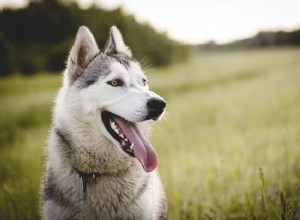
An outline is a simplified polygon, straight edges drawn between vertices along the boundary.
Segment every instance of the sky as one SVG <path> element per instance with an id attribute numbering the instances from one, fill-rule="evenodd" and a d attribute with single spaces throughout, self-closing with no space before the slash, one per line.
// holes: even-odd
<path id="1" fill-rule="evenodd" d="M 169 37 L 179 41 L 193 44 L 202 43 L 213 40 L 218 43 L 226 43 L 234 40 L 253 36 L 258 32 L 262 30 L 271 31 L 284 30 L 288 31 L 300 28 L 300 0 L 179 0 L 85 0 L 76 0 L 82 8 L 88 8 L 92 3 L 107 9 L 114 9 L 121 6 L 126 14 L 134 15 L 138 21 L 150 23 L 156 30 L 167 33 Z M 7 6 L 18 7 L 26 5 L 27 0 L 0 0 L 0 9 Z"/>

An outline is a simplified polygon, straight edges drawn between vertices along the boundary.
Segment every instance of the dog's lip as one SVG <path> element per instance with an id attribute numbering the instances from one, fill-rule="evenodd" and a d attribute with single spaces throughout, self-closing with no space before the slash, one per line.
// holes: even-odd
<path id="1" fill-rule="evenodd" d="M 131 156 L 136 157 L 138 161 L 142 164 L 143 167 L 146 172 L 150 172 L 156 168 L 157 164 L 157 156 L 155 151 L 151 144 L 143 134 L 140 130 L 135 123 L 129 121 L 119 116 L 107 111 L 102 111 L 102 120 L 107 130 L 112 137 L 119 142 L 120 145 L 124 152 Z"/>
<path id="2" fill-rule="evenodd" d="M 121 146 L 121 147 L 125 153 L 126 153 L 130 156 L 135 157 L 132 146 L 132 144 L 125 135 L 121 128 L 118 124 L 113 118 L 121 118 L 121 119 L 126 121 L 126 120 L 119 116 L 108 111 L 103 111 L 101 114 L 104 125 L 109 134 L 116 140 L 118 141 Z M 111 123 L 113 123 L 115 127 L 116 126 L 119 131 L 118 133 L 112 128 Z M 123 135 L 122 137 L 119 135 Z M 127 122 L 130 123 L 132 122 Z"/>

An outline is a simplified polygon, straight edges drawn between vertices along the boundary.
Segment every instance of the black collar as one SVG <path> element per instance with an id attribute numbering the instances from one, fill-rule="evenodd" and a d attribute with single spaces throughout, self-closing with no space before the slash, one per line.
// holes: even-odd
<path id="1" fill-rule="evenodd" d="M 91 180 L 92 178 L 95 184 L 96 182 L 96 178 L 105 175 L 105 174 L 95 172 L 89 173 L 85 173 L 81 171 L 74 167 L 75 170 L 79 178 L 81 183 L 81 187 L 83 195 L 85 195 L 86 191 L 86 185 L 87 181 Z"/>

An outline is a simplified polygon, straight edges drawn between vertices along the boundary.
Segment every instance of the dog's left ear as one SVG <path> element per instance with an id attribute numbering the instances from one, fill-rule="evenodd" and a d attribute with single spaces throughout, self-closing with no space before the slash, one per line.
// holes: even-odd
<path id="1" fill-rule="evenodd" d="M 107 54 L 114 54 L 121 53 L 127 55 L 127 56 L 132 57 L 132 55 L 131 51 L 125 44 L 121 33 L 116 26 L 112 26 L 110 30 L 110 35 L 108 40 L 107 45 L 104 51 Z"/>

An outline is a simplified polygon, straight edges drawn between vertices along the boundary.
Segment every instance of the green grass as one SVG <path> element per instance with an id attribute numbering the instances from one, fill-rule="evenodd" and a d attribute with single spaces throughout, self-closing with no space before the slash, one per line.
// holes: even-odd
<path id="1" fill-rule="evenodd" d="M 47 134 L 50 123 L 51 108 L 53 104 L 52 100 L 60 83 L 60 76 L 41 75 L 33 78 L 29 78 L 17 77 L 5 79 L 0 81 L 0 101 L 1 105 L 0 114 L 0 212 L 0 219 L 39 219 L 39 211 L 38 207 L 40 182 L 43 169 L 43 157 Z"/>
<path id="2" fill-rule="evenodd" d="M 199 54 L 188 62 L 161 69 L 148 71 L 149 82 L 153 90 L 164 96 L 168 102 L 165 120 L 154 124 L 151 139 L 159 155 L 159 170 L 168 195 L 169 209 L 169 219 L 300 219 L 300 63 L 300 48 L 273 49 Z M 17 77 L 0 80 L 0 129 L 0 219 L 39 219 L 38 199 L 39 187 L 43 170 L 43 157 L 54 97 L 61 80 L 60 76 L 41 75 L 36 77 L 28 78 Z"/>

